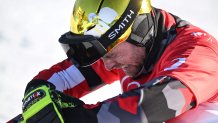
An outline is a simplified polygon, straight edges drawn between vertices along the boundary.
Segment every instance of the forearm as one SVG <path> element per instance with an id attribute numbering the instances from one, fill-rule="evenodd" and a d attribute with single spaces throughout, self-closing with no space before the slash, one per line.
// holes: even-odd
<path id="1" fill-rule="evenodd" d="M 84 121 L 80 123 L 112 123 L 116 122 L 125 123 L 131 123 L 135 122 L 139 123 L 143 122 L 144 123 L 153 123 L 164 122 L 177 116 L 188 110 L 192 107 L 193 98 L 193 94 L 183 84 L 177 80 L 170 79 L 169 81 L 166 81 L 156 85 L 148 88 L 144 87 L 129 91 L 111 99 L 105 101 L 97 105 L 92 108 L 85 106 L 76 112 L 72 111 L 71 113 L 69 110 L 66 117 L 71 119 L 68 121 Z"/>
<path id="2" fill-rule="evenodd" d="M 39 74 L 32 79 L 31 84 L 34 80 L 37 84 L 36 80 L 37 81 L 39 82 L 40 85 L 40 81 L 49 82 L 55 85 L 56 89 L 69 95 L 79 98 L 86 94 L 91 92 L 94 89 L 104 84 L 94 71 L 89 68 L 78 69 L 69 59 L 67 59 L 65 60 L 52 66 L 51 68 L 43 70 L 44 71 L 39 72 Z M 94 81 L 90 81 L 91 77 L 95 78 L 97 78 L 92 80 Z M 88 73 L 93 76 L 86 76 L 89 74 L 85 74 Z"/>
<path id="3" fill-rule="evenodd" d="M 34 77 L 32 81 L 42 81 L 49 82 L 55 85 L 57 90 L 58 90 L 65 93 L 65 94 L 73 96 L 79 98 L 107 84 L 109 84 L 119 79 L 117 74 L 116 71 L 107 71 L 104 67 L 104 63 L 100 60 L 96 62 L 90 66 L 84 67 L 76 67 L 70 59 L 67 59 L 63 61 L 54 65 L 48 69 L 46 69 L 40 72 Z"/>

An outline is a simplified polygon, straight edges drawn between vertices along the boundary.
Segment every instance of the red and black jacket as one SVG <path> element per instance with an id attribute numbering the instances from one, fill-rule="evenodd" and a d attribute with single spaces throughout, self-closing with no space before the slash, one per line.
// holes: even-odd
<path id="1" fill-rule="evenodd" d="M 145 63 L 145 72 L 137 78 L 132 78 L 128 76 L 120 69 L 108 71 L 104 68 L 104 64 L 101 59 L 89 67 L 81 68 L 76 67 L 69 58 L 55 65 L 48 69 L 42 71 L 31 81 L 45 81 L 53 83 L 57 89 L 68 95 L 79 98 L 104 85 L 112 83 L 115 81 L 119 80 L 122 88 L 123 93 L 113 98 L 106 100 L 95 105 L 86 105 L 73 109 L 65 110 L 64 113 L 66 122 L 97 123 L 132 123 L 163 122 L 176 117 L 185 112 L 194 106 L 206 101 L 215 101 L 218 90 L 218 72 L 216 71 L 218 68 L 218 43 L 213 37 L 206 32 L 171 14 L 163 10 L 159 9 L 153 8 L 152 12 L 154 18 L 155 30 L 154 41 L 151 43 Z"/>

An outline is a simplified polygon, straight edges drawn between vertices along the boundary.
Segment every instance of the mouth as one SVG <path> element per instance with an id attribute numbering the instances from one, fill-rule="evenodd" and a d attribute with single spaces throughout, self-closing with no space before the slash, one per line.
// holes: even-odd
<path id="1" fill-rule="evenodd" d="M 128 65 L 124 65 L 126 66 L 122 66 L 122 70 L 128 75 L 131 75 L 132 76 L 135 70 L 134 66 Z"/>
<path id="2" fill-rule="evenodd" d="M 140 72 L 142 70 L 142 66 L 126 65 L 125 65 L 121 67 L 123 68 L 122 69 L 125 73 L 126 74 L 132 77 L 137 76 Z"/>
<path id="3" fill-rule="evenodd" d="M 122 66 L 123 71 L 125 72 L 129 71 L 129 65 L 126 65 Z"/>

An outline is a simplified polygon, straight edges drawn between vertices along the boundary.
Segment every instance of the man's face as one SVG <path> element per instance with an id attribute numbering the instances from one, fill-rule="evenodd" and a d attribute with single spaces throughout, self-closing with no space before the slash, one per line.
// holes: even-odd
<path id="1" fill-rule="evenodd" d="M 116 46 L 102 58 L 104 62 L 105 66 L 106 69 L 109 70 L 122 68 L 125 73 L 130 76 L 133 77 L 141 70 L 146 54 L 145 52 L 145 48 L 143 47 L 139 47 L 134 45 L 127 42 L 122 42 Z"/>

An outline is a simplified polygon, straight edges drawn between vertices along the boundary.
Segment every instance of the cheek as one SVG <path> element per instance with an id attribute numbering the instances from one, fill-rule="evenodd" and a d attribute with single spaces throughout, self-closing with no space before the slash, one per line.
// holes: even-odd
<path id="1" fill-rule="evenodd" d="M 130 62 L 129 63 L 129 64 L 138 66 L 139 65 L 143 64 L 145 57 L 144 53 L 135 52 L 130 54 L 129 54 L 128 58 L 126 54 L 126 61 Z"/>
<path id="2" fill-rule="evenodd" d="M 134 62 L 135 61 L 133 56 L 131 55 L 133 54 L 127 53 L 122 53 L 118 58 L 117 56 L 117 61 L 118 61 L 122 64 L 129 64 Z"/>

